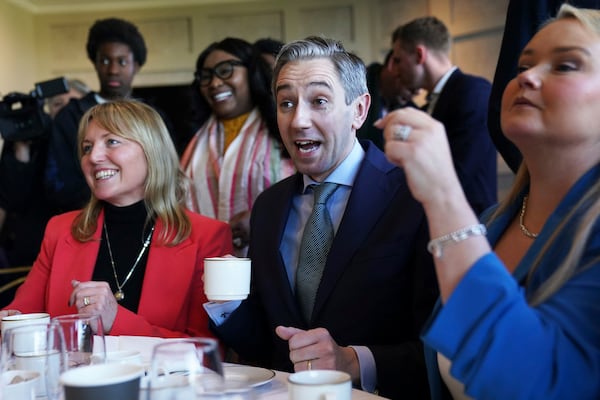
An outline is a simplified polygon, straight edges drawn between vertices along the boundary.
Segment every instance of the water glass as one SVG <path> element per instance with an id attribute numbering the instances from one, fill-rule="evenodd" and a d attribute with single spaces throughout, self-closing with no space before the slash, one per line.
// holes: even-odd
<path id="1" fill-rule="evenodd" d="M 72 314 L 55 317 L 51 320 L 61 326 L 64 337 L 68 362 L 68 368 L 72 368 L 85 365 L 104 363 L 106 359 L 105 341 L 102 321 L 100 315 L 82 314 Z"/>
<path id="2" fill-rule="evenodd" d="M 197 400 L 212 399 L 249 400 L 255 398 L 252 388 L 242 381 L 229 381 L 224 378 L 223 368 L 216 340 L 207 338 L 188 338 L 167 341 L 154 346 L 148 379 L 147 394 L 146 400 Z"/>
<path id="3" fill-rule="evenodd" d="M 34 386 L 34 392 L 37 397 L 46 397 L 50 400 L 58 400 L 61 396 L 62 390 L 59 380 L 60 375 L 67 370 L 67 362 L 64 337 L 59 326 L 54 323 L 47 323 L 22 326 L 8 329 L 2 332 L 2 352 L 1 356 L 2 374 L 12 371 L 23 371 L 24 376 L 27 371 L 34 371 L 39 373 L 39 378 Z"/>

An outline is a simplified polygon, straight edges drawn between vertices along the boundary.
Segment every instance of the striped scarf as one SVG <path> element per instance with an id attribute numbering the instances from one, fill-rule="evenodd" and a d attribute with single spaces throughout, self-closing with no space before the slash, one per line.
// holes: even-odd
<path id="1" fill-rule="evenodd" d="M 202 126 L 189 143 L 181 159 L 181 165 L 186 174 L 192 179 L 193 186 L 188 196 L 187 205 L 190 210 L 227 222 L 235 215 L 241 212 L 250 210 L 256 198 L 262 191 L 278 181 L 292 174 L 295 170 L 291 159 L 281 157 L 281 145 L 268 134 L 268 130 L 257 109 L 254 109 L 242 126 L 240 132 L 223 155 L 224 137 L 222 124 L 212 115 L 206 123 Z"/>

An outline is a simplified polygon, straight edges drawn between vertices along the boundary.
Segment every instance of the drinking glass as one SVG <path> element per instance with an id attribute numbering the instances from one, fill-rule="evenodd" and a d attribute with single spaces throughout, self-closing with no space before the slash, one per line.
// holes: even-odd
<path id="1" fill-rule="evenodd" d="M 39 397 L 45 397 L 50 400 L 58 400 L 61 396 L 62 390 L 59 380 L 60 375 L 67 369 L 67 363 L 64 338 L 60 327 L 54 323 L 44 323 L 15 327 L 2 332 L 2 348 L 1 361 L 3 374 L 13 371 L 19 371 L 18 374 L 26 375 L 28 371 L 35 371 L 39 373 L 39 377 L 33 386 L 33 395 Z M 8 385 L 2 391 L 9 390 Z"/>
<path id="2" fill-rule="evenodd" d="M 62 329 L 64 337 L 68 363 L 68 368 L 72 368 L 85 365 L 104 363 L 106 358 L 105 342 L 104 333 L 101 317 L 99 315 L 85 314 L 70 314 L 61 316 L 54 317 L 52 321 L 58 324 Z"/>
<path id="3" fill-rule="evenodd" d="M 255 398 L 252 388 L 242 381 L 226 380 L 223 373 L 223 369 L 216 340 L 207 338 L 186 338 L 169 340 L 154 346 L 148 379 L 147 394 L 147 400 L 195 400 L 214 399 L 249 400 Z"/>

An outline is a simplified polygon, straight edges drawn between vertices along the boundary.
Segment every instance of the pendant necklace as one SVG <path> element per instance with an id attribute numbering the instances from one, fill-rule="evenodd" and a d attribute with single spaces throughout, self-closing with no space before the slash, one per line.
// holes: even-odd
<path id="1" fill-rule="evenodd" d="M 111 264 L 115 281 L 118 290 L 114 292 L 114 296 L 117 301 L 121 301 L 125 298 L 125 294 L 122 289 L 131 277 L 137 266 L 141 258 L 145 252 L 151 241 L 152 236 L 154 229 L 154 224 L 151 229 L 151 230 L 143 244 L 142 248 L 139 253 L 132 267 L 129 271 L 122 283 L 119 283 L 117 275 L 116 269 L 109 238 L 106 225 L 106 221 L 103 226 L 107 244 Z"/>

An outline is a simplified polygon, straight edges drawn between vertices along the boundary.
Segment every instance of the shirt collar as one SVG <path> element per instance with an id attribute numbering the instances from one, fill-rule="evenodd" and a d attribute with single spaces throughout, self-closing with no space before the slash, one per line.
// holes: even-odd
<path id="1" fill-rule="evenodd" d="M 356 138 L 353 147 L 351 151 L 338 167 L 323 181 L 326 182 L 330 182 L 346 186 L 352 187 L 355 179 L 365 155 L 365 152 Z M 303 175 L 304 188 L 303 193 L 305 193 L 308 186 L 321 183 L 315 181 L 306 175 Z"/>
<path id="2" fill-rule="evenodd" d="M 94 95 L 95 99 L 98 104 L 103 104 L 109 101 L 101 96 L 97 93 L 94 93 Z"/>
<path id="3" fill-rule="evenodd" d="M 440 93 L 451 75 L 457 68 L 457 66 L 453 66 L 441 77 L 435 86 L 432 92 L 432 94 L 436 95 Z"/>

